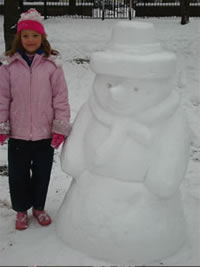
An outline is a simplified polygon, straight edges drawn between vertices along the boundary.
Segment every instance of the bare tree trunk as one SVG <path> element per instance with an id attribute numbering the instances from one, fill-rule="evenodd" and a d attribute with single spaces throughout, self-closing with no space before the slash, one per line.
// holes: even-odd
<path id="1" fill-rule="evenodd" d="M 5 49 L 6 51 L 10 49 L 11 47 L 12 41 L 16 32 L 17 27 L 17 23 L 19 16 L 20 11 L 19 4 L 19 0 L 14 0 L 16 1 L 10 0 L 5 0 L 4 3 L 4 31 Z"/>

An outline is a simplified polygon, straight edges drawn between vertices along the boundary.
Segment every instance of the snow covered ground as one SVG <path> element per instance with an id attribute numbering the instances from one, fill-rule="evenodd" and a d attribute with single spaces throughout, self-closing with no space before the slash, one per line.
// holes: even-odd
<path id="1" fill-rule="evenodd" d="M 182 97 L 182 103 L 185 109 L 188 120 L 193 133 L 193 137 L 190 162 L 182 187 L 183 199 L 186 217 L 188 225 L 188 243 L 186 247 L 171 257 L 160 262 L 151 264 L 164 266 L 175 265 L 200 265 L 200 147 L 200 73 L 200 28 L 198 19 L 192 19 L 189 24 L 182 26 L 179 19 L 154 19 L 140 19 L 152 22 L 155 26 L 158 38 L 163 47 L 176 53 L 177 55 L 177 70 L 176 77 L 177 89 L 180 93 Z M 10 204 L 8 184 L 8 177 L 5 175 L 0 177 L 0 265 L 16 265 L 20 266 L 25 265 L 38 265 L 42 266 L 53 265 L 68 265 L 72 266 L 83 265 L 109 265 L 111 264 L 90 258 L 66 246 L 56 235 L 55 228 L 56 212 L 60 206 L 70 184 L 71 178 L 61 171 L 59 159 L 60 149 L 55 154 L 55 159 L 48 196 L 46 208 L 53 218 L 53 224 L 46 228 L 41 228 L 32 217 L 30 220 L 30 226 L 28 230 L 20 232 L 14 229 L 15 213 L 11 208 Z M 73 121 L 76 114 L 82 104 L 87 98 L 92 86 L 94 75 L 90 69 L 88 61 L 92 52 L 101 50 L 105 47 L 110 35 L 112 27 L 118 20 L 90 20 L 59 18 L 53 18 L 45 21 L 45 25 L 49 39 L 53 47 L 61 52 L 63 60 L 63 64 L 69 89 L 69 94 Z M 7 145 L 0 148 L 0 166 L 7 164 L 6 156 L 7 150 Z M 3 32 L 3 17 L 0 15 L 0 52 L 4 51 Z"/>

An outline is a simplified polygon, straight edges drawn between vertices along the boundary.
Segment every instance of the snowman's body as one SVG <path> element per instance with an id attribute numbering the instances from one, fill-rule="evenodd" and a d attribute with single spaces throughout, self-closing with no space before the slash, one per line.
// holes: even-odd
<path id="1" fill-rule="evenodd" d="M 57 223 L 57 229 L 60 236 L 71 246 L 92 256 L 107 260 L 113 263 L 121 264 L 134 263 L 140 264 L 147 263 L 167 257 L 177 251 L 184 243 L 186 235 L 185 222 L 179 189 L 180 184 L 187 166 L 189 152 L 189 131 L 180 104 L 179 96 L 173 89 L 172 79 L 168 78 L 137 78 L 117 77 L 110 75 L 97 74 L 94 84 L 92 93 L 89 99 L 80 110 L 75 120 L 71 134 L 63 149 L 61 161 L 63 169 L 71 175 L 74 179 L 59 212 L 59 217 Z"/>

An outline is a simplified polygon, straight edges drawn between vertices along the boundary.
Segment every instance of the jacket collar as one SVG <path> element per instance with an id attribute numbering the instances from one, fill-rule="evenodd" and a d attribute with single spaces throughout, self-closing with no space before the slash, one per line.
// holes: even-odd
<path id="1" fill-rule="evenodd" d="M 36 54 L 41 55 L 45 54 L 44 53 L 44 50 L 42 46 L 36 51 L 36 53 L 31 56 L 33 57 L 29 57 L 27 53 L 24 51 L 23 52 L 17 51 L 17 52 L 21 54 L 21 55 L 28 65 L 30 67 L 32 64 L 34 58 Z"/>
<path id="2" fill-rule="evenodd" d="M 0 55 L 0 62 L 4 65 L 9 65 L 18 60 L 19 60 L 25 64 L 27 65 L 27 64 L 22 57 L 20 53 L 16 52 L 12 57 L 8 56 L 7 56 L 4 54 Z M 62 65 L 61 58 L 60 56 L 51 55 L 48 57 L 44 57 L 44 54 L 37 53 L 35 56 L 35 60 L 33 61 L 40 59 L 38 58 L 42 59 L 47 60 L 54 64 L 57 67 Z"/>

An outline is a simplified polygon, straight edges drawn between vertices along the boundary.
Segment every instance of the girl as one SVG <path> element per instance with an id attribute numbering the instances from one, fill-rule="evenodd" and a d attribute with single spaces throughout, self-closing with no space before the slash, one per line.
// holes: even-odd
<path id="1" fill-rule="evenodd" d="M 57 51 L 52 49 L 47 39 L 41 16 L 34 8 L 22 14 L 17 26 L 17 33 L 12 46 L 0 69 L 0 143 L 3 145 L 8 137 L 8 161 L 9 183 L 11 201 L 13 209 L 17 212 L 16 219 L 16 230 L 22 230 L 28 228 L 28 215 L 27 210 L 32 207 L 32 213 L 42 227 L 51 223 L 51 219 L 44 209 L 53 161 L 54 148 L 58 148 L 68 135 L 70 130 L 70 107 L 68 101 L 68 92 L 62 68 L 56 64 Z"/>

